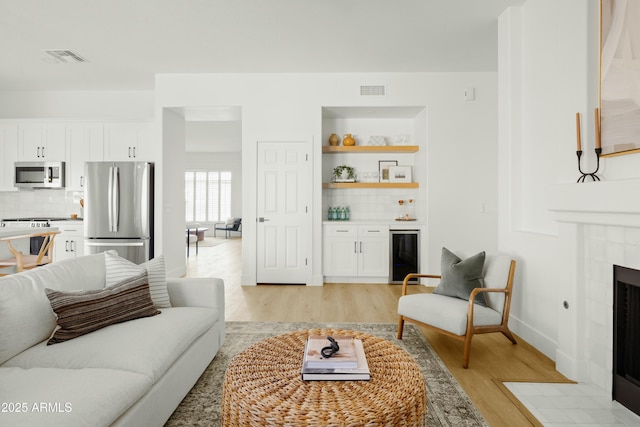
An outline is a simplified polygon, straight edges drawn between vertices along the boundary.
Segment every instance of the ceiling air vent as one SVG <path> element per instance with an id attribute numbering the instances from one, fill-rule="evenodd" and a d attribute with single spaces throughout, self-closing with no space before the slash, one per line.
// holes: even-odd
<path id="1" fill-rule="evenodd" d="M 55 59 L 56 62 L 61 63 L 83 63 L 88 61 L 74 52 L 70 50 L 45 50 L 46 53 Z"/>
<path id="2" fill-rule="evenodd" d="M 386 92 L 386 90 L 385 86 L 379 85 L 362 85 L 364 86 L 360 86 L 360 95 L 363 96 L 385 96 Z"/>

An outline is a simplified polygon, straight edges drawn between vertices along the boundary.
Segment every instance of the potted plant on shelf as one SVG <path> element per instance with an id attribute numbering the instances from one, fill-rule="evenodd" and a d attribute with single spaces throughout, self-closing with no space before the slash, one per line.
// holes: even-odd
<path id="1" fill-rule="evenodd" d="M 333 171 L 333 182 L 355 182 L 355 172 L 353 167 L 342 165 L 335 167 Z"/>

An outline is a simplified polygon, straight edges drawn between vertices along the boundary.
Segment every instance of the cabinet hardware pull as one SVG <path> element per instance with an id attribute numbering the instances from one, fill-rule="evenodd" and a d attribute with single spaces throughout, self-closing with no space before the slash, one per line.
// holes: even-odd
<path id="1" fill-rule="evenodd" d="M 342 230 L 338 229 L 340 230 L 336 230 L 336 232 L 347 232 L 350 230 Z"/>
<path id="2" fill-rule="evenodd" d="M 359 247 L 360 245 L 360 253 L 362 253 L 362 243 L 361 241 Z"/>
<path id="3" fill-rule="evenodd" d="M 354 241 L 354 253 L 357 253 L 357 242 Z"/>
<path id="4" fill-rule="evenodd" d="M 41 147 L 42 158 L 45 158 L 45 147 Z"/>

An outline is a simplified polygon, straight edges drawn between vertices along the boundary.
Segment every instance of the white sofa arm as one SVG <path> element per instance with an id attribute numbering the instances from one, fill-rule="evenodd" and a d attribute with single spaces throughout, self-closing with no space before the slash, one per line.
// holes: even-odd
<path id="1" fill-rule="evenodd" d="M 221 311 L 221 318 L 224 319 L 225 296 L 224 295 L 224 283 L 222 279 L 216 278 L 167 278 L 167 286 L 172 306 L 181 307 L 186 307 L 190 306 L 197 307 L 209 307 L 216 308 Z"/>

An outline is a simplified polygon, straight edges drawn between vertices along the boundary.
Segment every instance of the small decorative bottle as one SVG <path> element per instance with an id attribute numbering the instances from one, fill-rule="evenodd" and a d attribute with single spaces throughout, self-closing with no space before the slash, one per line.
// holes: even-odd
<path id="1" fill-rule="evenodd" d="M 334 211 L 333 207 L 329 206 L 328 208 L 327 219 L 329 221 L 333 221 L 334 219 Z"/>
<path id="2" fill-rule="evenodd" d="M 350 221 L 350 210 L 348 206 L 346 207 L 345 208 L 345 217 L 344 219 L 348 221 L 349 219 Z"/>

